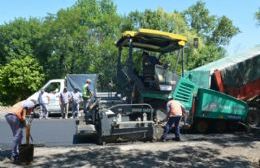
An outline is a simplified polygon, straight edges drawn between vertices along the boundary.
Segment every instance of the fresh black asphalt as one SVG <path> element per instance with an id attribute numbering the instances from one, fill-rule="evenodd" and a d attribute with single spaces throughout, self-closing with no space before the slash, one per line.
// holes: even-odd
<path id="1" fill-rule="evenodd" d="M 33 139 L 33 144 L 41 146 L 54 146 L 73 145 L 73 137 L 75 133 L 76 128 L 75 125 L 75 120 L 73 119 L 44 119 L 40 120 L 38 119 L 34 119 L 32 123 L 31 130 L 31 135 Z M 5 120 L 1 119 L 0 122 L 0 145 L 4 145 L 10 146 L 12 142 L 12 133 L 10 128 L 8 124 Z M 23 143 L 25 143 L 25 131 L 24 129 L 24 134 Z"/>

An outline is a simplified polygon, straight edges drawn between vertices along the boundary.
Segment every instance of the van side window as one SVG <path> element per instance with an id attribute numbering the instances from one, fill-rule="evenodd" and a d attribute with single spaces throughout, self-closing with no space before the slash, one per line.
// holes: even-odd
<path id="1" fill-rule="evenodd" d="M 56 82 L 54 83 L 50 83 L 44 90 L 49 93 L 55 93 L 60 91 L 60 82 Z"/>

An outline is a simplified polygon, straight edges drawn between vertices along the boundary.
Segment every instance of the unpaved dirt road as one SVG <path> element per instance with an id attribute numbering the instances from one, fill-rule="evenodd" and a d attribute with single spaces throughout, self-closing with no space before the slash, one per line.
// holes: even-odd
<path id="1" fill-rule="evenodd" d="M 259 135 L 250 135 L 243 133 L 238 133 L 234 134 L 210 134 L 206 135 L 192 134 L 188 134 L 182 135 L 183 142 L 174 142 L 174 141 L 147 143 L 139 142 L 115 144 L 108 144 L 104 146 L 98 146 L 94 144 L 82 144 L 74 146 L 46 147 L 35 147 L 34 156 L 34 161 L 25 167 L 105 167 L 132 167 L 136 168 L 151 167 L 203 167 L 207 168 L 212 167 L 225 167 L 229 168 L 234 167 L 260 167 L 260 139 Z M 12 164 L 8 158 L 8 154 L 11 150 L 6 147 L 0 146 L 0 167 L 22 167 L 26 165 L 16 165 Z"/>

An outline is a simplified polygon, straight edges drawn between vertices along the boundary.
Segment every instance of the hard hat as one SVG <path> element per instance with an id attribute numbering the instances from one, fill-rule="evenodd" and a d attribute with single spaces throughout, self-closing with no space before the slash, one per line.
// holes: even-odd
<path id="1" fill-rule="evenodd" d="M 25 100 L 23 103 L 23 107 L 28 108 L 33 108 L 36 104 L 36 100 L 31 99 L 29 100 Z"/>
<path id="2" fill-rule="evenodd" d="M 91 81 L 92 80 L 88 79 L 87 78 L 86 83 L 91 83 Z"/>

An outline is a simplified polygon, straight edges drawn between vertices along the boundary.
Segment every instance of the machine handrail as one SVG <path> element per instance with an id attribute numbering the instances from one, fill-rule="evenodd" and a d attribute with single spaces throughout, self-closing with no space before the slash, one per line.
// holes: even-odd
<path id="1" fill-rule="evenodd" d="M 113 108 L 122 107 L 128 107 L 133 106 L 131 107 L 136 106 L 146 106 L 152 111 L 148 112 L 151 114 L 151 118 L 150 116 L 151 120 L 153 117 L 153 109 L 151 105 L 146 103 L 140 103 L 138 104 L 121 104 L 115 105 L 110 107 L 109 110 L 112 110 Z M 142 108 L 143 110 L 143 107 Z"/>
<path id="2" fill-rule="evenodd" d="M 151 110 L 152 112 L 153 109 L 151 105 L 146 103 L 140 103 L 138 104 L 118 104 L 110 107 L 109 110 L 111 110 L 113 108 L 122 106 L 126 107 L 127 106 L 148 106 Z"/>

